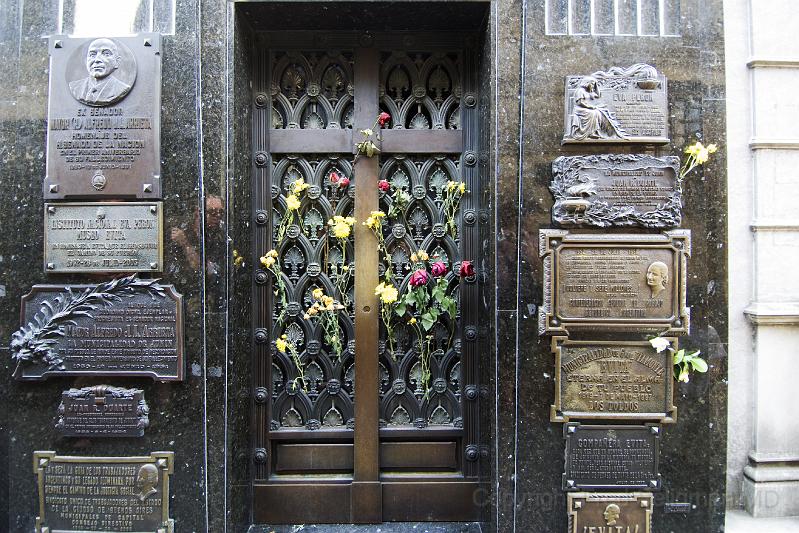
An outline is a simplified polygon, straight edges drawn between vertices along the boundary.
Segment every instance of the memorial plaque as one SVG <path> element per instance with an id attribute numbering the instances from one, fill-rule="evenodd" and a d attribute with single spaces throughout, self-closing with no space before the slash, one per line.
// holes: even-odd
<path id="1" fill-rule="evenodd" d="M 658 235 L 642 234 L 574 234 L 564 230 L 540 230 L 539 252 L 544 262 L 544 294 L 543 303 L 539 310 L 539 334 L 567 334 L 571 330 L 643 332 L 683 335 L 689 331 L 689 311 L 686 306 L 686 259 L 690 254 L 690 230 L 671 230 Z"/>
<path id="2" fill-rule="evenodd" d="M 570 76 L 566 78 L 565 99 L 565 125 L 563 143 L 649 143 L 664 144 L 669 142 L 667 84 L 666 78 L 650 65 L 637 64 L 627 68 L 613 67 L 606 72 L 600 71 L 584 76 Z"/>
<path id="3" fill-rule="evenodd" d="M 162 186 L 160 174 L 161 34 L 149 33 L 126 37 L 71 38 L 64 35 L 52 35 L 49 41 L 50 65 L 46 171 L 44 186 L 44 199 L 87 198 L 123 198 L 160 199 Z"/>
<path id="4" fill-rule="evenodd" d="M 602 227 L 635 226 L 651 228 L 666 228 L 679 226 L 681 221 L 681 191 L 677 180 L 680 164 L 679 158 L 674 156 L 659 158 L 646 155 L 610 154 L 602 155 L 567 157 L 558 157 L 553 163 L 553 181 L 550 187 L 555 199 L 552 214 L 553 221 L 563 226 L 582 225 Z"/>
<path id="5" fill-rule="evenodd" d="M 650 533 L 653 502 L 653 494 L 640 492 L 626 493 L 598 493 L 581 492 L 567 494 L 567 505 L 569 521 L 569 533 Z"/>
<path id="6" fill-rule="evenodd" d="M 174 533 L 174 522 L 169 516 L 170 477 L 173 473 L 174 452 L 153 452 L 149 456 L 113 457 L 95 457 L 59 456 L 53 451 L 34 451 L 34 473 L 37 477 L 39 508 L 34 528 L 37 533 L 131 532 L 142 533 Z"/>
<path id="7" fill-rule="evenodd" d="M 565 470 L 563 477 L 563 490 L 645 489 L 660 490 L 661 480 L 658 470 L 660 428 L 655 425 L 636 426 L 622 425 L 582 425 L 578 423 L 569 423 L 564 425 L 564 437 L 566 441 Z"/>
<path id="8" fill-rule="evenodd" d="M 136 202 L 122 203 L 97 202 L 93 203 L 69 203 L 45 204 L 45 228 L 44 251 L 45 271 L 50 272 L 123 272 L 144 271 L 157 272 L 163 269 L 163 211 L 161 202 L 148 203 Z"/>
<path id="9" fill-rule="evenodd" d="M 646 341 L 603 341 L 573 340 L 558 336 L 552 338 L 552 349 L 555 356 L 555 402 L 551 410 L 551 421 L 564 422 L 572 418 L 614 420 L 649 420 L 670 423 L 675 421 L 677 412 L 673 399 L 674 386 L 672 352 L 664 350 L 659 353 Z M 677 338 L 666 338 L 672 342 L 672 349 L 678 349 Z"/>
<path id="10" fill-rule="evenodd" d="M 97 285 L 35 285 L 29 293 L 22 297 L 21 314 L 22 327 L 13 334 L 10 346 L 15 379 L 24 380 L 39 380 L 54 376 L 90 375 L 97 376 L 143 376 L 162 381 L 183 380 L 183 337 L 182 296 L 170 285 L 159 285 L 156 280 L 143 280 L 133 275 Z"/>
<path id="11" fill-rule="evenodd" d="M 64 437 L 141 437 L 149 423 L 149 409 L 144 398 L 142 389 L 129 389 L 104 385 L 76 389 L 70 389 L 62 392 L 62 401 L 58 409 L 59 417 L 56 428 Z"/>

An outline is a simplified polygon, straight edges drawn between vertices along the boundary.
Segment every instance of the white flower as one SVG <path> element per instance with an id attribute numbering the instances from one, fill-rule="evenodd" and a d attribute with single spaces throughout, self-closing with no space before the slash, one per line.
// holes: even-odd
<path id="1" fill-rule="evenodd" d="M 657 353 L 659 353 L 671 347 L 670 341 L 662 337 L 655 337 L 649 341 L 653 348 L 655 348 Z"/>

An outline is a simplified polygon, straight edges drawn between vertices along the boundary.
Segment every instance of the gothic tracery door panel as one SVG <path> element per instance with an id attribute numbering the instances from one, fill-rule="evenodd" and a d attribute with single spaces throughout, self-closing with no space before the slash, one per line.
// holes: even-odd
<path id="1" fill-rule="evenodd" d="M 319 39 L 297 34 L 265 34 L 254 71 L 253 137 L 256 216 L 254 240 L 260 268 L 255 275 L 254 305 L 254 505 L 256 521 L 276 523 L 370 522 L 405 520 L 477 520 L 475 497 L 478 476 L 477 377 L 476 333 L 478 286 L 464 261 L 477 262 L 477 188 L 477 127 L 475 57 L 460 35 L 367 35 L 345 34 L 325 37 L 325 46 L 299 46 Z M 430 281 L 451 304 L 422 316 L 434 303 L 405 306 L 402 296 L 418 285 L 411 281 L 416 270 L 430 271 L 433 263 L 440 263 Z M 379 134 L 379 155 L 354 157 L 355 145 L 381 112 L 391 117 Z M 398 288 L 401 308 L 380 302 L 375 288 L 379 282 Z M 371 229 L 363 224 L 376 209 L 385 215 Z"/>

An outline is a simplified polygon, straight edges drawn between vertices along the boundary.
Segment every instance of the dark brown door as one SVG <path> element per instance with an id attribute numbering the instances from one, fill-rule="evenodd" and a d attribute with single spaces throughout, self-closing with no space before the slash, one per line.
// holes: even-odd
<path id="1" fill-rule="evenodd" d="M 256 55 L 253 120 L 256 219 L 254 243 L 259 256 L 274 248 L 275 265 L 257 272 L 254 296 L 255 445 L 254 506 L 257 523 L 334 523 L 418 520 L 455 521 L 477 519 L 478 444 L 476 335 L 478 286 L 473 277 L 459 278 L 457 269 L 464 259 L 478 263 L 476 217 L 478 204 L 476 59 L 462 35 L 331 34 L 323 36 L 296 33 L 265 35 Z M 455 320 L 440 319 L 429 331 L 429 364 L 421 365 L 416 330 L 405 317 L 394 320 L 392 342 L 388 344 L 375 289 L 386 269 L 392 269 L 397 287 L 406 287 L 413 267 L 412 255 L 420 249 L 448 265 L 448 289 L 459 303 Z M 306 316 L 318 288 L 346 306 L 336 317 L 340 337 L 333 343 L 318 316 Z M 355 144 L 383 111 L 392 117 L 382 134 L 381 154 L 352 161 Z M 401 193 L 408 201 L 384 220 L 382 231 L 390 262 L 379 256 L 374 233 L 362 224 L 374 209 L 388 213 Z M 455 216 L 457 229 L 448 228 L 444 198 L 448 182 L 465 182 L 467 189 Z M 327 222 L 336 215 L 358 219 L 345 243 L 335 237 Z M 292 192 L 298 179 L 311 186 L 298 193 L 300 208 L 293 208 Z M 378 180 L 388 180 L 393 189 L 380 192 Z M 335 177 L 351 179 L 345 187 Z"/>

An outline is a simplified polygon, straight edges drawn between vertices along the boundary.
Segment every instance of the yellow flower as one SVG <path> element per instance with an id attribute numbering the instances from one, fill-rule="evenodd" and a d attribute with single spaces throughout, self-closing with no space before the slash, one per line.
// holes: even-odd
<path id="1" fill-rule="evenodd" d="M 379 295 L 382 303 L 386 304 L 390 304 L 396 302 L 398 298 L 398 290 L 394 287 L 390 285 L 386 285 L 382 291 Z"/>
<path id="2" fill-rule="evenodd" d="M 456 182 L 452 181 L 448 181 L 447 184 L 447 190 L 449 191 L 453 191 L 458 186 Z"/>
<path id="3" fill-rule="evenodd" d="M 292 183 L 292 189 L 294 194 L 297 194 L 305 190 L 311 186 L 304 182 L 304 178 L 299 178 Z"/>
<path id="4" fill-rule="evenodd" d="M 418 257 L 416 253 L 412 253 L 410 258 L 413 263 L 418 262 Z"/>
<path id="5" fill-rule="evenodd" d="M 334 301 L 333 297 L 328 296 L 323 296 L 321 299 L 322 303 L 327 307 L 331 307 Z"/>
<path id="6" fill-rule="evenodd" d="M 347 217 L 343 220 L 350 226 L 352 226 L 356 223 L 356 219 L 353 217 Z"/>
<path id="7" fill-rule="evenodd" d="M 286 198 L 287 209 L 290 211 L 299 209 L 301 205 L 299 198 L 294 193 Z"/>
<path id="8" fill-rule="evenodd" d="M 350 233 L 350 226 L 345 223 L 338 223 L 333 226 L 333 233 L 336 238 L 341 239 L 345 239 L 349 237 Z"/>
<path id="9" fill-rule="evenodd" d="M 307 320 L 309 320 L 311 317 L 310 313 L 306 312 L 304 315 L 304 319 Z"/>
<path id="10" fill-rule="evenodd" d="M 426 261 L 430 258 L 429 257 L 426 251 L 422 250 L 417 251 L 417 255 L 420 261 Z"/>
<path id="11" fill-rule="evenodd" d="M 349 271 L 349 266 L 345 265 L 342 266 L 342 271 L 346 272 Z"/>
<path id="12" fill-rule="evenodd" d="M 284 353 L 285 353 L 287 348 L 288 344 L 286 341 L 281 338 L 275 341 L 276 346 L 279 352 Z"/>
<path id="13" fill-rule="evenodd" d="M 268 251 L 266 255 L 268 257 L 272 257 L 277 258 L 278 254 L 278 253 L 275 249 L 271 249 L 273 250 Z"/>
<path id="14" fill-rule="evenodd" d="M 260 258 L 260 261 L 264 267 L 270 268 L 274 265 L 276 261 L 274 257 L 268 255 Z"/>
<path id="15" fill-rule="evenodd" d="M 416 324 L 417 321 L 416 320 L 413 316 L 409 321 L 409 324 Z"/>
<path id="16" fill-rule="evenodd" d="M 678 381 L 688 383 L 689 381 L 689 373 L 687 369 L 688 368 L 683 368 L 680 373 L 678 377 Z"/>
<path id="17" fill-rule="evenodd" d="M 322 288 L 317 288 L 312 291 L 312 295 L 314 299 L 319 300 L 323 299 L 324 293 L 324 292 Z"/>
<path id="18" fill-rule="evenodd" d="M 372 211 L 370 215 L 375 218 L 378 219 L 382 218 L 386 216 L 385 213 L 379 210 L 375 211 Z"/>
<path id="19" fill-rule="evenodd" d="M 463 194 L 466 192 L 466 184 L 462 182 L 461 182 L 459 186 L 459 191 L 462 195 Z"/>
<path id="20" fill-rule="evenodd" d="M 374 294 L 377 296 L 381 296 L 382 293 L 386 286 L 384 282 L 382 282 L 376 286 Z"/>
<path id="21" fill-rule="evenodd" d="M 315 304 L 310 308 L 309 309 L 307 314 L 310 316 L 314 316 L 317 315 L 319 310 L 318 305 L 319 304 Z"/>

